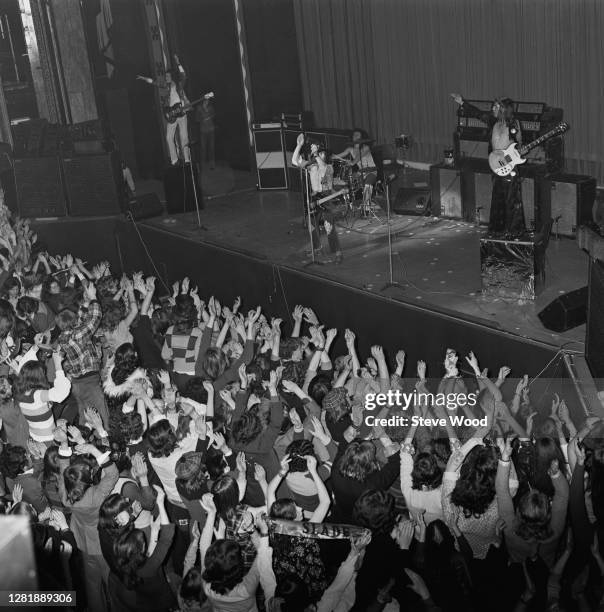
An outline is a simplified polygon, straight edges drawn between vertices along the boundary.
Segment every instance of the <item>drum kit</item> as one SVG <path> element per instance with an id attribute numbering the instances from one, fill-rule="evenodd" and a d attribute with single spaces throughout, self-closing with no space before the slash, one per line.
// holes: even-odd
<path id="1" fill-rule="evenodd" d="M 354 164 L 347 160 L 332 154 L 331 162 L 333 166 L 333 185 L 335 189 L 340 191 L 345 190 L 341 197 L 345 203 L 347 212 L 353 214 L 358 212 L 360 217 L 366 218 L 373 216 L 379 220 L 375 213 L 371 196 L 371 186 L 365 184 L 366 175 L 371 172 L 375 172 L 376 168 L 369 168 L 365 167 L 361 164 Z M 347 146 L 362 145 L 374 143 L 372 139 L 363 139 L 346 143 Z"/>

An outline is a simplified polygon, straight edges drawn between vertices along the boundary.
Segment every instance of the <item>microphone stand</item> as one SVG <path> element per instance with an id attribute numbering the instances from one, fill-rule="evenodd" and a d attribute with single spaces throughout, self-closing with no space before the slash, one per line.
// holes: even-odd
<path id="1" fill-rule="evenodd" d="M 391 219 L 390 183 L 391 181 L 396 175 L 393 177 L 388 177 L 384 179 L 387 208 L 388 243 L 389 253 L 389 281 L 379 290 L 382 292 L 390 288 L 395 287 L 402 289 L 404 289 L 400 284 L 393 279 L 393 257 L 392 242 Z M 391 160 L 383 160 L 383 166 L 391 166 Z"/>
<path id="2" fill-rule="evenodd" d="M 324 262 L 317 260 L 315 256 L 315 251 L 313 235 L 313 229 L 311 207 L 311 193 L 309 171 L 307 167 L 300 167 L 304 174 L 304 183 L 303 187 L 305 194 L 304 202 L 306 207 L 306 215 L 311 251 L 311 260 L 304 265 L 305 268 L 314 265 L 324 265 Z"/>
<path id="3" fill-rule="evenodd" d="M 196 229 L 207 231 L 207 227 L 203 226 L 201 222 L 199 203 L 197 190 L 194 170 L 193 166 L 194 162 L 193 155 L 192 144 L 188 143 L 185 147 L 189 148 L 190 160 L 189 164 L 192 184 L 193 188 L 193 193 L 195 202 L 197 219 L 198 228 Z M 183 163 L 187 164 L 186 163 L 183 159 Z M 183 176 L 184 174 L 184 168 L 183 170 Z"/>

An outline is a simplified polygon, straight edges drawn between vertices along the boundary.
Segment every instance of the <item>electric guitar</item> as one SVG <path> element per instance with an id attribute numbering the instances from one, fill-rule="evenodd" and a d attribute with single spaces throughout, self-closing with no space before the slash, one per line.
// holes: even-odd
<path id="1" fill-rule="evenodd" d="M 173 105 L 164 107 L 164 116 L 167 122 L 171 124 L 181 117 L 185 116 L 187 112 L 191 110 L 194 106 L 206 99 L 214 98 L 214 92 L 209 92 L 203 96 L 185 105 L 180 102 Z"/>
<path id="2" fill-rule="evenodd" d="M 498 149 L 491 152 L 489 156 L 489 164 L 492 171 L 499 176 L 506 176 L 514 173 L 515 166 L 525 163 L 527 161 L 523 156 L 532 149 L 538 146 L 548 140 L 564 133 L 570 129 L 569 123 L 561 122 L 554 128 L 533 141 L 517 149 L 517 143 L 513 143 L 504 150 Z"/>

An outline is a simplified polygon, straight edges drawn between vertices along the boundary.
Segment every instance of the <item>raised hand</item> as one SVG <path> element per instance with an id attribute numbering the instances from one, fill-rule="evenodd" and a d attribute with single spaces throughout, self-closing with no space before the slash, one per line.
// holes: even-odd
<path id="1" fill-rule="evenodd" d="M 292 314 L 292 316 L 295 322 L 301 322 L 303 318 L 304 312 L 304 308 L 300 305 L 296 305 Z"/>
<path id="2" fill-rule="evenodd" d="M 312 309 L 307 307 L 305 307 L 303 313 L 304 311 L 304 317 L 305 321 L 312 325 L 318 326 L 319 325 L 319 321 L 316 315 Z"/>
<path id="3" fill-rule="evenodd" d="M 146 463 L 141 453 L 136 453 L 132 459 L 132 475 L 139 480 L 147 478 L 148 474 L 148 468 Z"/>
<path id="4" fill-rule="evenodd" d="M 401 369 L 404 367 L 406 358 L 406 354 L 404 350 L 398 350 L 395 357 L 397 366 L 401 368 Z"/>
<path id="5" fill-rule="evenodd" d="M 69 437 L 70 437 L 71 441 L 77 445 L 81 445 L 85 444 L 85 441 L 80 430 L 76 426 L 69 425 L 67 429 Z"/>
<path id="6" fill-rule="evenodd" d="M 380 345 L 375 345 L 371 347 L 371 354 L 372 356 L 375 360 L 377 362 L 384 359 L 384 354 L 383 349 Z M 376 368 L 377 370 L 377 365 Z"/>
<path id="7" fill-rule="evenodd" d="M 354 332 L 349 329 L 345 329 L 345 341 L 348 347 L 349 347 L 354 344 L 356 336 Z"/>
<path id="8" fill-rule="evenodd" d="M 426 372 L 427 368 L 425 362 L 421 360 L 420 359 L 417 363 L 417 372 L 418 378 L 422 381 L 424 381 L 426 377 Z"/>
<path id="9" fill-rule="evenodd" d="M 13 487 L 12 494 L 13 503 L 16 504 L 22 501 L 23 493 L 23 488 L 21 484 L 17 482 L 18 483 L 15 483 Z"/>
<path id="10" fill-rule="evenodd" d="M 265 482 L 266 480 L 266 472 L 263 466 L 255 462 L 254 467 L 254 476 L 256 481 L 261 482 Z"/>
<path id="11" fill-rule="evenodd" d="M 287 453 L 282 459 L 280 462 L 281 469 L 280 471 L 284 476 L 289 470 L 291 458 Z"/>
<path id="12" fill-rule="evenodd" d="M 214 501 L 214 497 L 211 493 L 207 493 L 202 496 L 201 503 L 202 507 L 205 509 L 208 514 L 215 515 L 217 510 Z"/>
<path id="13" fill-rule="evenodd" d="M 296 142 L 298 147 L 304 146 L 303 145 L 305 141 L 305 137 L 304 134 L 300 133 L 297 137 Z"/>
<path id="14" fill-rule="evenodd" d="M 311 474 L 316 472 L 318 463 L 316 457 L 312 455 L 307 455 L 303 457 L 306 461 L 307 465 L 307 469 Z"/>
<path id="15" fill-rule="evenodd" d="M 559 460 L 557 459 L 552 459 L 548 473 L 552 478 L 557 477 L 560 472 Z"/>
<path id="16" fill-rule="evenodd" d="M 502 381 L 510 374 L 511 370 L 508 366 L 502 366 L 499 371 L 498 378 Z"/>
<path id="17" fill-rule="evenodd" d="M 414 523 L 410 520 L 401 520 L 392 531 L 391 536 L 402 550 L 409 550 L 414 534 Z"/>
<path id="18" fill-rule="evenodd" d="M 237 455 L 236 460 L 236 468 L 239 473 L 240 474 L 244 476 L 245 476 L 246 472 L 246 460 L 245 453 L 240 451 Z"/>
<path id="19" fill-rule="evenodd" d="M 180 289 L 180 285 L 179 281 L 175 281 L 172 285 L 172 298 L 174 298 L 174 299 L 179 295 Z"/>
<path id="20" fill-rule="evenodd" d="M 181 294 L 188 294 L 190 285 L 190 281 L 189 277 L 185 277 L 182 281 L 181 288 Z"/>

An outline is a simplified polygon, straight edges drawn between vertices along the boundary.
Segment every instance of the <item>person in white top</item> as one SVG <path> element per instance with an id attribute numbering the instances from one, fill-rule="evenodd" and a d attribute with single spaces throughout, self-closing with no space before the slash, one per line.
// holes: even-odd
<path id="1" fill-rule="evenodd" d="M 339 241 L 335 226 L 334 216 L 327 208 L 318 206 L 313 203 L 332 193 L 333 189 L 333 167 L 328 161 L 328 155 L 325 148 L 316 144 L 311 144 L 309 159 L 304 159 L 302 152 L 305 141 L 304 133 L 297 136 L 297 145 L 292 156 L 293 165 L 307 170 L 310 184 L 310 192 L 309 196 L 310 206 L 310 215 L 313 226 L 313 246 L 314 250 L 320 250 L 321 244 L 318 232 L 319 225 L 323 225 L 327 234 L 330 251 L 335 254 L 335 263 L 340 264 L 343 258 Z"/>
<path id="2" fill-rule="evenodd" d="M 190 103 L 184 90 L 184 85 L 186 78 L 186 73 L 179 60 L 175 53 L 174 60 L 176 68 L 167 70 L 165 74 L 165 80 L 163 83 L 157 79 L 137 75 L 137 79 L 153 85 L 167 87 L 168 91 L 167 108 L 172 109 L 177 105 L 181 105 L 183 113 L 174 121 L 166 123 L 166 139 L 170 157 L 170 161 L 172 165 L 176 165 L 179 160 L 178 151 L 175 138 L 178 131 L 179 140 L 182 157 L 185 163 L 190 163 L 190 156 L 188 130 L 188 120 L 186 112 L 190 108 Z"/>

